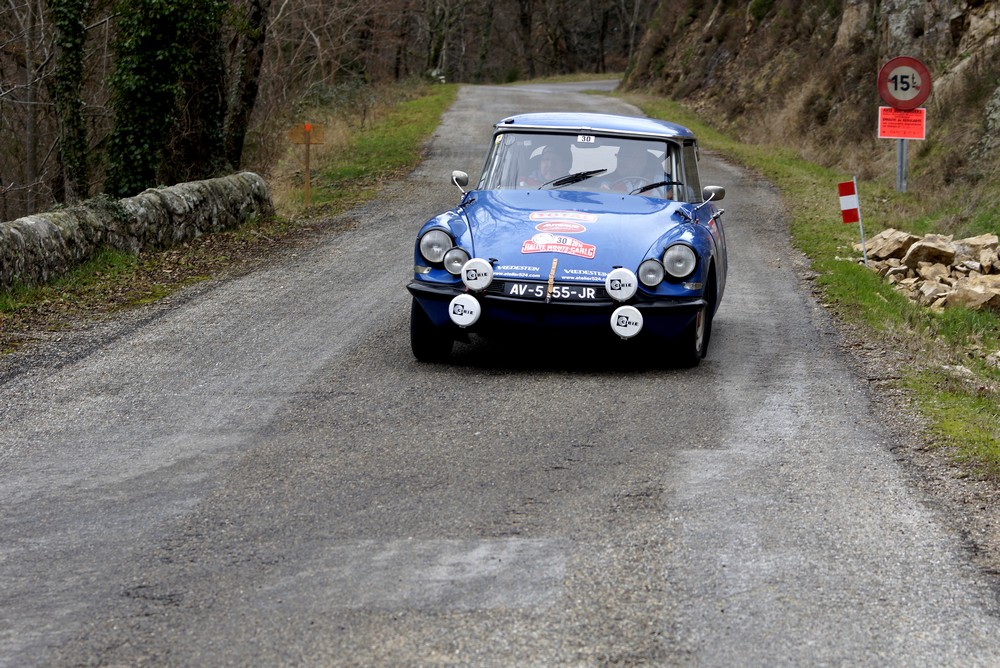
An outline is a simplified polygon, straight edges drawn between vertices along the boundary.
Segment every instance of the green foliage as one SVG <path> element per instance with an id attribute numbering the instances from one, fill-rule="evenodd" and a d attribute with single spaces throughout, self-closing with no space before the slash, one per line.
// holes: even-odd
<path id="1" fill-rule="evenodd" d="M 191 3 L 184 15 L 179 32 L 187 37 L 189 54 L 179 68 L 182 95 L 177 101 L 177 124 L 170 138 L 157 174 L 158 183 L 170 184 L 218 176 L 226 172 L 224 127 L 226 94 L 222 28 L 225 18 L 227 3 L 222 0 L 199 0 Z"/>
<path id="2" fill-rule="evenodd" d="M 756 23 L 762 21 L 771 10 L 774 4 L 774 0 L 751 0 L 748 7 L 749 17 Z"/>
<path id="3" fill-rule="evenodd" d="M 65 176 L 65 191 L 59 199 L 70 202 L 87 197 L 89 188 L 89 175 L 88 142 L 85 122 L 82 89 L 84 78 L 84 46 L 86 39 L 85 18 L 89 8 L 89 0 L 49 0 L 50 15 L 56 34 L 57 59 L 52 82 L 52 92 L 57 114 L 59 133 L 59 157 Z"/>
<path id="4" fill-rule="evenodd" d="M 350 201 L 379 181 L 413 168 L 419 160 L 425 143 L 439 123 L 441 114 L 454 101 L 458 88 L 454 85 L 433 85 L 424 95 L 403 101 L 393 107 L 389 113 L 353 136 L 349 147 L 336 153 L 328 162 L 320 167 L 318 183 L 311 193 L 311 203 L 318 205 L 346 200 Z"/>
<path id="5" fill-rule="evenodd" d="M 993 397 L 977 388 L 969 386 L 968 381 L 943 371 L 923 371 L 909 376 L 905 382 L 906 389 L 915 396 L 923 412 L 932 418 L 932 431 L 939 447 L 947 447 L 957 461 L 970 464 L 991 475 L 1000 475 L 1000 408 Z"/>
<path id="6" fill-rule="evenodd" d="M 58 279 L 49 284 L 40 286 L 30 286 L 18 285 L 10 289 L 0 291 L 0 313 L 12 313 L 24 308 L 75 300 L 82 294 L 107 281 L 134 270 L 139 261 L 136 255 L 122 251 L 105 248 L 98 251 L 93 258 L 77 267 Z"/>
<path id="7" fill-rule="evenodd" d="M 109 161 L 106 192 L 119 197 L 128 196 L 157 184 L 157 175 L 170 139 L 178 126 L 180 103 L 185 93 L 185 82 L 190 86 L 204 83 L 206 76 L 221 76 L 221 69 L 213 74 L 205 72 L 204 42 L 191 36 L 219 35 L 225 7 L 223 0 L 117 0 L 115 5 L 117 20 L 117 37 L 114 44 L 116 55 L 115 68 L 110 78 L 115 125 L 109 140 Z M 205 148 L 208 160 L 221 148 L 210 146 Z"/>
<path id="8" fill-rule="evenodd" d="M 183 0 L 118 0 L 116 6 L 118 34 L 114 45 L 116 53 L 115 68 L 110 78 L 115 125 L 109 140 L 109 162 L 106 192 L 119 197 L 129 196 L 155 184 L 155 176 L 166 140 L 175 122 L 176 101 L 181 91 L 179 80 L 182 64 L 188 54 L 187 46 L 181 42 L 180 25 Z"/>

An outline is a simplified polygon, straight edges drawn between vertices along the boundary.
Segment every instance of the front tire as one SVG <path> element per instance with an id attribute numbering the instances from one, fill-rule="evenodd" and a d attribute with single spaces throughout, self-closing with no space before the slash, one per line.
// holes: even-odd
<path id="1" fill-rule="evenodd" d="M 414 297 L 411 303 L 410 334 L 411 349 L 415 358 L 422 362 L 435 363 L 447 361 L 450 357 L 454 344 L 454 340 L 448 331 L 442 327 L 435 326 Z"/>
<path id="2" fill-rule="evenodd" d="M 705 294 L 706 305 L 698 312 L 695 318 L 682 333 L 678 340 L 678 361 L 681 366 L 691 368 L 697 366 L 707 353 L 711 335 L 713 318 L 715 309 L 715 283 L 712 279 Z"/>

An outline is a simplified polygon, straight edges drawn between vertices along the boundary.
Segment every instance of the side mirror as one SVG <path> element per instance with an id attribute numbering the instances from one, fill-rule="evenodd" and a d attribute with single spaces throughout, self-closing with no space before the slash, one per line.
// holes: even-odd
<path id="1" fill-rule="evenodd" d="M 725 198 L 725 188 L 721 186 L 704 186 L 702 194 L 704 201 L 719 201 Z"/>
<path id="2" fill-rule="evenodd" d="M 468 185 L 469 179 L 468 174 L 462 171 L 456 170 L 451 173 L 451 181 L 458 187 L 464 191 L 464 187 Z"/>

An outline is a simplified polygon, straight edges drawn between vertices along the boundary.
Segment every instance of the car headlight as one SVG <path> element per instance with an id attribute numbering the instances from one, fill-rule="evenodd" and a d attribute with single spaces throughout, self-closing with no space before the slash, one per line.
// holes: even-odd
<path id="1" fill-rule="evenodd" d="M 648 287 L 654 287 L 663 281 L 665 274 L 663 265 L 660 261 L 653 259 L 648 259 L 639 266 L 638 277 L 641 282 Z"/>
<path id="2" fill-rule="evenodd" d="M 444 254 L 443 262 L 446 270 L 453 275 L 460 275 L 463 267 L 470 258 L 469 254 L 461 248 L 453 247 Z"/>
<path id="3" fill-rule="evenodd" d="M 438 229 L 432 229 L 420 237 L 419 242 L 419 248 L 421 256 L 430 263 L 437 264 L 443 262 L 445 255 L 449 249 L 453 248 L 453 242 L 450 236 L 442 230 Z"/>
<path id="4" fill-rule="evenodd" d="M 663 256 L 663 264 L 666 271 L 671 277 L 679 279 L 687 277 L 694 272 L 697 262 L 697 257 L 692 248 L 684 244 L 676 244 L 667 248 Z"/>

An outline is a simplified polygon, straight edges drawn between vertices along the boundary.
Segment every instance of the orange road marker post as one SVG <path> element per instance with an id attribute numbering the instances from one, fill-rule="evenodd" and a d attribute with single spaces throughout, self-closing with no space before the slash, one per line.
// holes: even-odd
<path id="1" fill-rule="evenodd" d="M 292 127 L 288 132 L 289 139 L 294 144 L 299 144 L 304 145 L 304 201 L 307 208 L 310 204 L 311 171 L 310 160 L 310 149 L 311 145 L 324 143 L 324 129 L 320 126 L 307 122 Z"/>

